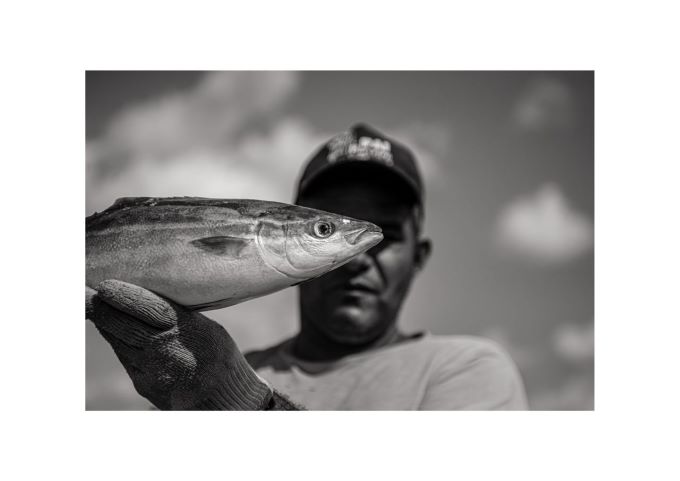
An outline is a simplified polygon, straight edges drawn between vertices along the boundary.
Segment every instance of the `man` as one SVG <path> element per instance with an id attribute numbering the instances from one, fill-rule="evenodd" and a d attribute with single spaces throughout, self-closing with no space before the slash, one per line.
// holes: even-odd
<path id="1" fill-rule="evenodd" d="M 300 285 L 300 331 L 292 338 L 263 351 L 248 353 L 244 359 L 224 329 L 200 314 L 191 313 L 139 287 L 108 280 L 89 294 L 88 315 L 109 341 L 129 373 L 138 391 L 161 409 L 392 409 L 526 409 L 525 391 L 515 365 L 499 347 L 487 340 L 469 337 L 442 337 L 421 333 L 406 335 L 397 326 L 399 311 L 416 274 L 427 264 L 432 242 L 422 236 L 424 188 L 412 153 L 404 146 L 361 123 L 328 141 L 310 160 L 300 178 L 296 203 L 369 221 L 381 226 L 385 238 L 381 243 L 336 270 Z"/>

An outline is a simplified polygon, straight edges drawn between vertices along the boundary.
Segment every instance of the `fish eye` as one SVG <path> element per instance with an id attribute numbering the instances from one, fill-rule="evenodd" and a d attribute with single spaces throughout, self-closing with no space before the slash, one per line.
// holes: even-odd
<path id="1" fill-rule="evenodd" d="M 333 234 L 335 230 L 335 226 L 331 222 L 325 221 L 320 221 L 315 223 L 313 227 L 313 231 L 315 236 L 321 238 L 327 238 Z"/>

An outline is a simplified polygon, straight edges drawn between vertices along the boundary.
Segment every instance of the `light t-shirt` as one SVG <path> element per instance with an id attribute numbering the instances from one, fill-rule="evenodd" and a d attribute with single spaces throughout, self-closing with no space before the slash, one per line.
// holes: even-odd
<path id="1" fill-rule="evenodd" d="M 292 338 L 268 349 L 246 354 L 246 358 L 260 376 L 295 402 L 312 410 L 528 410 L 523 383 L 514 362 L 495 342 L 483 338 L 468 336 L 439 336 L 420 334 L 399 343 L 346 357 L 334 362 L 309 362 L 296 358 L 291 352 Z"/>

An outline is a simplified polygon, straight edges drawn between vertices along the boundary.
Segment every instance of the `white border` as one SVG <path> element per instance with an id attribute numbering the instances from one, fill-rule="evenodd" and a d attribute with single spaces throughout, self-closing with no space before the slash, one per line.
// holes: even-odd
<path id="1" fill-rule="evenodd" d="M 677 17 L 657 2 L 596 7 L 593 2 L 476 2 L 474 7 L 440 9 L 427 0 L 399 7 L 351 1 L 321 6 L 320 2 L 257 2 L 250 7 L 222 2 L 118 2 L 97 9 L 93 2 L 32 4 L 3 13 L 3 124 L 5 128 L 3 250 L 5 254 L 3 337 L 3 479 L 27 478 L 180 479 L 214 476 L 259 478 L 360 479 L 376 478 L 542 479 L 671 478 L 679 472 L 673 460 L 679 403 L 676 346 L 678 337 L 678 149 L 676 140 L 678 104 Z M 84 178 L 84 69 L 596 69 L 596 411 L 579 413 L 226 413 L 105 413 L 84 411 L 84 356 L 82 319 Z"/>

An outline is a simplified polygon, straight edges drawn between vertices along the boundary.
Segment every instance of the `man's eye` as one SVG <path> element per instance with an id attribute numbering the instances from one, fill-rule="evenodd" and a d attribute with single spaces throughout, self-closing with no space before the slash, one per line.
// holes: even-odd
<path id="1" fill-rule="evenodd" d="M 334 225 L 332 223 L 325 221 L 321 221 L 314 224 L 313 230 L 315 235 L 320 238 L 326 238 L 332 235 L 335 229 Z"/>

